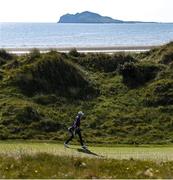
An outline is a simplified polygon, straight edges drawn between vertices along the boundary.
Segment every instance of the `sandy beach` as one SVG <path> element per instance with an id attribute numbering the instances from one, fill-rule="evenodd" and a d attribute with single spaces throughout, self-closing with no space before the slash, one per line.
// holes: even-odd
<path id="1" fill-rule="evenodd" d="M 77 51 L 80 52 L 86 53 L 89 52 L 99 52 L 108 53 L 121 52 L 125 51 L 126 52 L 139 52 L 148 51 L 153 48 L 155 48 L 158 46 L 112 46 L 108 47 L 76 47 Z M 50 50 L 54 50 L 60 52 L 68 52 L 73 48 L 71 47 L 50 47 L 46 48 L 36 48 L 39 49 L 41 53 L 44 53 L 50 51 Z M 3 48 L 7 51 L 14 54 L 25 54 L 30 52 L 34 48 L 27 48 L 23 47 L 25 48 Z"/>

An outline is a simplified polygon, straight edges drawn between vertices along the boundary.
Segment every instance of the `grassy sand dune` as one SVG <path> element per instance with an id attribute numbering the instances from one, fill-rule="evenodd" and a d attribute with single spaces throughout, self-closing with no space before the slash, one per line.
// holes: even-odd
<path id="1" fill-rule="evenodd" d="M 168 44 L 154 49 L 144 53 L 117 53 L 113 54 L 95 53 L 79 53 L 74 49 L 67 53 L 60 53 L 53 51 L 43 54 L 35 48 L 30 54 L 18 56 L 10 54 L 0 49 L 0 140 L 11 139 L 50 140 L 63 141 L 67 136 L 67 129 L 71 124 L 75 117 L 77 112 L 81 110 L 86 114 L 81 125 L 82 133 L 88 143 L 117 144 L 173 144 L 173 138 L 173 70 L 173 43 Z"/>

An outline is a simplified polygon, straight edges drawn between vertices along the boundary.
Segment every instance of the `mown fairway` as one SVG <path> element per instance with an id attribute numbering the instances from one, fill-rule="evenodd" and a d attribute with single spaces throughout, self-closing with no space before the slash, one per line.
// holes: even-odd
<path id="1" fill-rule="evenodd" d="M 93 147 L 95 146 L 89 146 L 89 150 L 88 152 L 84 152 L 80 147 L 80 146 L 75 145 L 71 145 L 70 148 L 64 148 L 63 144 L 58 143 L 58 144 L 54 143 L 30 142 L 21 142 L 1 141 L 0 144 L 0 154 L 4 154 L 10 156 L 15 156 L 13 157 L 19 156 L 25 154 L 29 154 L 30 155 L 38 153 L 46 153 L 55 155 L 70 156 L 98 158 L 122 159 L 136 159 L 143 160 L 164 161 L 172 161 L 173 159 L 173 146 L 160 146 L 162 145 L 151 146 L 145 145 L 147 146 L 137 146 L 139 147 L 131 146 L 112 146 L 114 147 L 106 146 L 99 146 Z"/>

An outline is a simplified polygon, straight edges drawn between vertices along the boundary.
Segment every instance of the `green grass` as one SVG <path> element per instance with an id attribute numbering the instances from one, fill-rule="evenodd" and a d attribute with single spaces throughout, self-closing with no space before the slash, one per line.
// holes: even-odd
<path id="1" fill-rule="evenodd" d="M 64 148 L 62 144 L 50 143 L 32 142 L 2 141 L 0 144 L 0 178 L 90 178 L 148 178 L 173 178 L 173 146 L 142 146 L 138 147 L 130 146 L 115 146 L 111 147 L 99 146 L 90 146 L 88 152 L 82 151 L 77 145 L 72 145 L 70 149 Z"/>
<path id="2" fill-rule="evenodd" d="M 27 155 L 27 154 L 31 155 L 39 153 L 46 153 L 55 155 L 68 156 L 87 157 L 91 158 L 122 159 L 127 159 L 150 160 L 159 162 L 162 161 L 172 161 L 173 159 L 173 146 L 154 145 L 132 146 L 127 146 L 123 145 L 121 146 L 117 145 L 101 146 L 96 144 L 96 146 L 92 145 L 89 146 L 89 151 L 90 149 L 91 153 L 85 153 L 85 152 L 81 150 L 80 146 L 76 145 L 70 145 L 70 148 L 64 148 L 63 144 L 52 142 L 53 143 L 47 142 L 39 142 L 17 141 L 19 142 L 13 141 L 4 141 L 0 142 L 0 154 L 4 154 L 4 155 L 16 157 L 22 155 Z"/>

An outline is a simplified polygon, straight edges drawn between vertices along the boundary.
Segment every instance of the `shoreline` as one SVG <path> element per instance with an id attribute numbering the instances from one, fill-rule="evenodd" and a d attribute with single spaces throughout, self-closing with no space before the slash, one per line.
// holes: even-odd
<path id="1" fill-rule="evenodd" d="M 54 50 L 60 52 L 69 52 L 71 49 L 76 48 L 78 52 L 84 53 L 93 52 L 113 53 L 116 52 L 143 52 L 148 51 L 154 48 L 156 48 L 159 46 L 109 46 L 111 47 L 105 46 L 107 47 L 51 47 L 45 48 L 39 47 L 35 49 L 38 49 L 41 53 L 45 53 L 51 51 L 49 50 Z M 31 48 L 25 48 L 27 47 L 21 48 L 4 48 L 2 46 L 2 49 L 5 49 L 7 52 L 15 54 L 26 54 L 32 51 L 36 47 Z"/>

